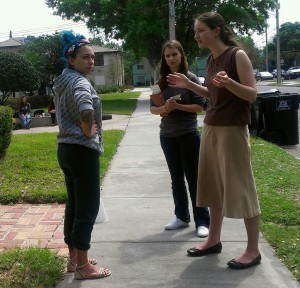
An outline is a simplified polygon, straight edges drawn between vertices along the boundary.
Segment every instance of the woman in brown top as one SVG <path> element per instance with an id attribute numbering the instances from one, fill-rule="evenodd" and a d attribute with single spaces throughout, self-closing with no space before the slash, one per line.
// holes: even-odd
<path id="1" fill-rule="evenodd" d="M 246 250 L 240 255 L 228 262 L 228 266 L 233 269 L 244 269 L 260 263 L 261 257 L 258 247 L 260 210 L 251 164 L 249 134 L 247 126 L 250 122 L 250 103 L 254 102 L 257 94 L 252 65 L 246 53 L 238 47 L 231 31 L 220 14 L 212 12 L 208 12 L 197 17 L 194 24 L 195 38 L 200 48 L 208 47 L 212 53 L 208 59 L 205 86 L 198 85 L 190 81 L 183 75 L 178 73 L 171 74 L 167 77 L 171 87 L 185 87 L 208 99 L 210 104 L 205 117 L 201 141 L 200 152 L 197 197 L 197 206 L 210 207 L 210 213 L 211 219 L 208 239 L 194 248 L 188 249 L 188 255 L 196 257 L 214 253 L 221 253 L 222 245 L 220 240 L 223 217 L 244 219 L 248 238 Z"/>

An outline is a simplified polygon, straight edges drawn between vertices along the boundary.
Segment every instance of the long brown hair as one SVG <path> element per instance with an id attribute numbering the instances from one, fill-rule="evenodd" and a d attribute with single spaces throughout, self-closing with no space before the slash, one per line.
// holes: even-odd
<path id="1" fill-rule="evenodd" d="M 26 96 L 21 96 L 19 106 L 22 107 L 27 105 L 28 101 L 28 100 Z M 24 102 L 23 103 L 23 99 L 24 97 L 26 101 Z"/>
<path id="2" fill-rule="evenodd" d="M 196 16 L 195 21 L 197 20 L 201 22 L 206 24 L 212 30 L 218 27 L 220 28 L 220 38 L 225 45 L 238 47 L 240 46 L 236 39 L 235 40 L 234 34 L 230 27 L 228 27 L 223 17 L 219 14 L 215 12 L 207 12 Z"/>
<path id="3" fill-rule="evenodd" d="M 166 76 L 172 72 L 170 68 L 165 59 L 164 53 L 166 48 L 175 49 L 176 49 L 180 52 L 181 56 L 181 61 L 178 72 L 183 74 L 186 75 L 188 70 L 188 65 L 186 56 L 183 48 L 179 41 L 175 40 L 167 40 L 163 45 L 161 54 L 161 58 L 159 64 L 160 78 L 158 82 L 158 84 L 163 91 L 168 85 L 168 83 L 166 79 Z"/>

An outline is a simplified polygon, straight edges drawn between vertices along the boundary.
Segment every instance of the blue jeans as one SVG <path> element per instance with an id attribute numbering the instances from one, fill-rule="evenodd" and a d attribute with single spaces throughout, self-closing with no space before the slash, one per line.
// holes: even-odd
<path id="1" fill-rule="evenodd" d="M 185 177 L 188 184 L 190 197 L 192 205 L 195 224 L 196 228 L 203 226 L 209 227 L 210 219 L 209 212 L 207 207 L 197 207 L 196 204 L 197 179 L 198 175 L 198 163 L 200 143 L 200 136 L 198 132 L 193 132 L 177 137 L 170 137 L 160 136 L 160 141 L 167 163 L 171 176 L 172 189 L 175 208 L 175 214 L 177 218 L 185 222 L 190 222 L 190 218 L 188 198 L 187 189 L 185 183 Z"/>
<path id="2" fill-rule="evenodd" d="M 25 118 L 23 114 L 19 114 L 19 118 L 22 122 L 23 129 L 24 128 L 29 128 L 29 126 L 31 122 L 31 117 L 29 113 L 26 115 L 26 116 Z"/>

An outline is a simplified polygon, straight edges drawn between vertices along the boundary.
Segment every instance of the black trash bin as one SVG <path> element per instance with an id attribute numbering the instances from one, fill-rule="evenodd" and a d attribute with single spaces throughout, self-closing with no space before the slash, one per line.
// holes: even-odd
<path id="1" fill-rule="evenodd" d="M 288 93 L 284 94 L 280 94 L 275 96 L 268 96 L 264 95 L 259 97 L 260 103 L 261 101 L 262 125 L 263 129 L 260 131 L 258 136 L 263 138 L 271 142 L 275 143 L 279 145 L 294 145 L 299 144 L 298 109 L 299 111 L 300 94 L 295 94 Z"/>
<path id="2" fill-rule="evenodd" d="M 259 92 L 257 94 L 257 98 L 255 102 L 251 105 L 251 123 L 249 126 L 249 131 L 253 134 L 259 136 L 260 134 L 264 129 L 263 117 L 262 113 L 261 104 L 261 97 L 277 96 L 281 93 L 279 90 L 275 89 L 270 89 L 265 91 Z"/>

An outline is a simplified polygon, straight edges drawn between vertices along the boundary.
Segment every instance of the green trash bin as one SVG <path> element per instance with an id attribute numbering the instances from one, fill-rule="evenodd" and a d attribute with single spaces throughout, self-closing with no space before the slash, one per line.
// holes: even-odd
<path id="1" fill-rule="evenodd" d="M 263 120 L 263 128 L 259 136 L 267 140 L 267 141 L 275 143 L 279 145 L 294 145 L 299 144 L 298 109 L 299 111 L 300 94 L 295 94 L 288 93 L 284 94 L 280 94 L 275 96 L 266 96 L 260 97 L 261 104 L 261 108 Z"/>

